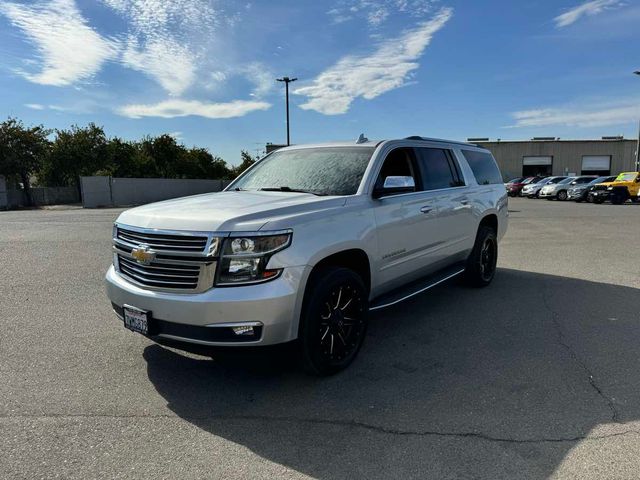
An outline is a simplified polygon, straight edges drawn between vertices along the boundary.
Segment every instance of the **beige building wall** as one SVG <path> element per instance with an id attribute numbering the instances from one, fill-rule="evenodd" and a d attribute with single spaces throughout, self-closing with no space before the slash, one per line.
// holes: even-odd
<path id="1" fill-rule="evenodd" d="M 475 142 L 492 151 L 500 167 L 504 177 L 512 178 L 522 175 L 523 157 L 528 156 L 553 156 L 552 175 L 562 175 L 568 173 L 581 173 L 583 156 L 596 155 L 606 155 L 611 156 L 611 175 L 616 174 L 622 171 L 635 171 L 635 154 L 637 141 L 633 140 L 558 140 L 554 141 L 505 141 Z"/>

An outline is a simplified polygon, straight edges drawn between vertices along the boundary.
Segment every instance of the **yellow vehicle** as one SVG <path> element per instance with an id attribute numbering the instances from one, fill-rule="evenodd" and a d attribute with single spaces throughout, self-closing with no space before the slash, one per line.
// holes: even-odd
<path id="1" fill-rule="evenodd" d="M 607 200 L 610 200 L 612 204 L 621 204 L 630 199 L 634 202 L 638 202 L 640 195 L 640 172 L 624 172 L 619 174 L 613 182 L 602 183 L 594 186 L 593 190 L 590 194 L 594 203 L 602 203 Z"/>

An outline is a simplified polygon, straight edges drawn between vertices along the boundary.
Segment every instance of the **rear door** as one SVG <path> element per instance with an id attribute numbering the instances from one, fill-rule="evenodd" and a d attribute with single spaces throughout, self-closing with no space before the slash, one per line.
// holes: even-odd
<path id="1" fill-rule="evenodd" d="M 475 237 L 475 224 L 469 192 L 469 188 L 466 184 L 454 152 L 446 148 L 424 147 L 418 147 L 416 153 L 424 190 L 434 196 L 438 209 L 438 227 L 442 230 L 437 234 L 441 243 L 438 249 L 433 252 L 430 261 L 435 262 L 444 262 L 455 257 L 471 248 Z"/>

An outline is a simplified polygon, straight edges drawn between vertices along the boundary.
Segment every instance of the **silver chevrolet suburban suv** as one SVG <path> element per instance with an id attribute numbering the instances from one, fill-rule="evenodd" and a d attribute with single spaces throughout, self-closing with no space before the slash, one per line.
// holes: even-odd
<path id="1" fill-rule="evenodd" d="M 131 209 L 121 213 L 113 227 L 113 264 L 106 275 L 106 286 L 113 308 L 126 327 L 161 343 L 194 352 L 213 347 L 241 348 L 295 342 L 305 369 L 320 376 L 337 372 L 351 363 L 365 340 L 368 312 L 389 307 L 460 274 L 467 284 L 481 288 L 492 282 L 496 269 L 499 242 L 508 227 L 507 196 L 499 170 L 490 151 L 472 144 L 418 137 L 372 142 L 361 136 L 356 142 L 293 146 L 274 151 L 248 169 L 221 192 L 170 200 Z"/>

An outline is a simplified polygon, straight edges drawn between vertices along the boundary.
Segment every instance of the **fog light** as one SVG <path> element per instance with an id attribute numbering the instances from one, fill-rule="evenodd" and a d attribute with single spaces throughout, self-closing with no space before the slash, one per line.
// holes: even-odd
<path id="1" fill-rule="evenodd" d="M 235 334 L 235 335 L 242 336 L 253 336 L 254 334 L 254 327 L 252 326 L 240 326 L 236 327 L 232 327 L 232 329 Z"/>

